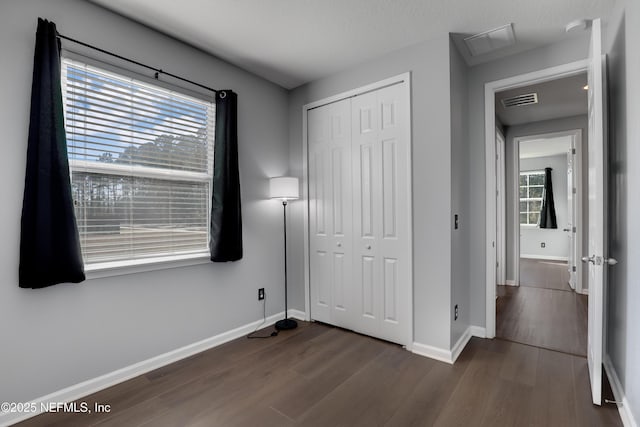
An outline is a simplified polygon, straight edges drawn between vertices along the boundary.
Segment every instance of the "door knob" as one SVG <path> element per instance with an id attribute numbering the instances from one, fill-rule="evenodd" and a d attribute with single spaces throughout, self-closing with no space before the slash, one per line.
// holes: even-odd
<path id="1" fill-rule="evenodd" d="M 588 262 L 595 264 L 595 255 L 589 257 L 585 257 L 587 256 L 581 258 L 582 262 L 585 263 L 590 263 Z"/>
<path id="2" fill-rule="evenodd" d="M 564 228 L 563 231 L 565 232 L 567 232 L 572 231 L 568 228 Z"/>
<path id="3" fill-rule="evenodd" d="M 371 248 L 371 245 L 367 245 L 366 248 L 368 250 L 372 249 Z"/>
<path id="4" fill-rule="evenodd" d="M 605 261 L 607 264 L 612 266 L 617 264 L 619 262 L 616 259 L 612 258 L 607 258 Z"/>

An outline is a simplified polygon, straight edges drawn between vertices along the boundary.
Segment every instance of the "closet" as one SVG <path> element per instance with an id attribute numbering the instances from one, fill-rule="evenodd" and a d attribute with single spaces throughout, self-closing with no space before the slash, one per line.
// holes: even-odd
<path id="1" fill-rule="evenodd" d="M 356 95 L 307 110 L 308 195 L 310 318 L 404 345 L 412 342 L 411 230 L 410 117 L 408 98 L 408 83 L 407 79 L 388 86 Z"/>

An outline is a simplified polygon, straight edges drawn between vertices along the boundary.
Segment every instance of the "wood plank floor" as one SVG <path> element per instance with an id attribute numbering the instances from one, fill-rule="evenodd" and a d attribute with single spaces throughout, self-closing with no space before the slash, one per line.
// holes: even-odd
<path id="1" fill-rule="evenodd" d="M 562 262 L 527 259 L 521 258 L 520 263 L 521 268 L 520 287 L 498 286 L 496 310 L 496 337 L 586 357 L 587 345 L 588 299 L 586 295 L 577 294 L 568 286 L 568 277 L 567 264 Z"/>
<path id="2" fill-rule="evenodd" d="M 571 291 L 571 289 L 568 283 L 569 277 L 567 262 L 530 259 L 524 258 L 520 258 L 520 286 L 526 286 Z"/>
<path id="3" fill-rule="evenodd" d="M 23 426 L 373 426 L 622 426 L 616 406 L 595 407 L 591 404 L 586 362 L 584 358 L 497 339 L 489 340 L 472 338 L 454 366 L 412 354 L 396 345 L 321 324 L 301 322 L 298 328 L 264 340 L 239 339 L 125 382 L 82 399 L 92 407 L 95 402 L 112 405 L 111 413 L 73 414 L 49 413 L 24 421 Z"/>

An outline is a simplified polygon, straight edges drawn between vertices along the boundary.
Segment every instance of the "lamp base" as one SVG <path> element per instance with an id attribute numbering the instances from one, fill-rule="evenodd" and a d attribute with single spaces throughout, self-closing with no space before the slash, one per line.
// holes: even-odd
<path id="1" fill-rule="evenodd" d="M 298 326 L 296 321 L 292 319 L 282 319 L 284 320 L 277 321 L 275 324 L 275 328 L 278 330 L 287 330 L 294 329 Z"/>

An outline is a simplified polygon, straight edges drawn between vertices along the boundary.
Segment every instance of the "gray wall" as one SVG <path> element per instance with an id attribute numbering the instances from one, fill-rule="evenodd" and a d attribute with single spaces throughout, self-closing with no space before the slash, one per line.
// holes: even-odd
<path id="1" fill-rule="evenodd" d="M 513 257 L 514 252 L 515 238 L 513 234 L 514 226 L 514 219 L 511 213 L 513 209 L 509 196 L 513 194 L 513 178 L 514 171 L 513 162 L 514 138 L 525 136 L 538 135 L 577 129 L 582 130 L 582 164 L 586 166 L 588 162 L 588 119 L 586 115 L 543 121 L 508 127 L 505 146 L 506 170 L 507 178 L 506 182 L 507 202 L 507 228 L 506 239 L 507 260 L 506 264 L 507 270 L 507 280 L 514 280 L 515 264 L 519 260 Z M 588 209 L 588 175 L 586 170 L 583 166 L 583 196 L 582 219 L 584 231 L 583 236 L 583 253 L 587 253 L 588 245 L 587 233 Z M 586 280 L 588 268 L 581 263 L 583 270 L 583 286 L 586 290 L 589 286 Z"/>
<path id="2" fill-rule="evenodd" d="M 640 311 L 635 304 L 640 301 L 640 240 L 640 224 L 636 219 L 640 210 L 640 198 L 637 190 L 640 185 L 640 168 L 637 163 L 640 158 L 640 85 L 638 78 L 640 72 L 640 2 L 632 0 L 618 2 L 605 34 L 605 49 L 608 53 L 609 127 L 609 202 L 607 211 L 609 215 L 609 256 L 616 258 L 620 264 L 608 269 L 607 341 L 606 350 L 620 379 L 629 403 L 628 407 L 637 423 L 640 419 L 640 335 L 637 330 L 640 323 Z"/>
<path id="3" fill-rule="evenodd" d="M 552 168 L 551 174 L 555 208 L 558 229 L 542 229 L 537 227 L 520 226 L 520 256 L 532 255 L 537 256 L 544 256 L 567 259 L 569 250 L 569 241 L 566 232 L 562 231 L 567 225 L 568 214 L 567 185 L 567 154 L 560 155 L 520 159 L 520 171 L 543 171 L 547 166 Z M 508 212 L 513 212 L 514 203 L 519 203 L 519 199 L 514 201 L 514 192 L 507 193 L 507 200 Z M 545 247 L 541 248 L 541 242 L 545 242 Z"/>
<path id="4" fill-rule="evenodd" d="M 470 220 L 471 238 L 470 250 L 472 254 L 482 254 L 470 258 L 471 296 L 471 316 L 470 321 L 472 325 L 485 326 L 486 296 L 485 277 L 485 172 L 484 87 L 486 83 L 583 59 L 587 57 L 588 42 L 587 33 L 550 46 L 536 49 L 489 63 L 472 67 L 468 74 L 469 142 L 468 146 L 470 161 L 470 210 L 475 214 Z"/>
<path id="5" fill-rule="evenodd" d="M 467 104 L 467 67 L 453 42 L 450 43 L 451 138 L 451 201 L 452 215 L 459 214 L 459 227 L 456 231 L 452 226 L 451 233 L 451 265 L 452 269 L 451 278 L 451 347 L 455 344 L 469 326 L 470 291 L 469 286 L 469 240 L 471 231 L 469 227 L 469 158 L 467 146 L 468 137 L 467 132 L 468 113 Z M 455 320 L 455 304 L 459 309 L 459 318 Z"/>
<path id="6" fill-rule="evenodd" d="M 268 315 L 283 310 L 282 210 L 279 204 L 266 199 L 268 192 L 267 177 L 288 173 L 287 92 L 273 84 L 140 25 L 81 0 L 23 0 L 3 3 L 0 18 L 0 49 L 4 58 L 0 73 L 0 110 L 3 152 L 0 158 L 0 175 L 3 185 L 0 209 L 0 328 L 2 339 L 0 355 L 0 401 L 26 401 L 203 339 L 262 318 L 262 307 L 255 296 L 257 287 L 266 287 Z M 239 152 L 242 186 L 245 254 L 242 262 L 204 265 L 92 280 L 77 285 L 63 284 L 40 290 L 27 290 L 18 288 L 18 257 L 20 220 L 25 167 L 31 81 L 36 23 L 39 16 L 53 20 L 61 33 L 165 69 L 217 88 L 232 88 L 239 95 Z"/>
<path id="7" fill-rule="evenodd" d="M 450 345 L 451 257 L 451 125 L 449 57 L 449 37 L 446 35 L 440 38 L 403 49 L 298 88 L 292 91 L 289 104 L 291 164 L 291 171 L 302 177 L 302 108 L 306 104 L 402 73 L 411 71 L 413 207 L 414 303 L 414 341 L 448 350 Z M 293 227 L 290 283 L 299 285 L 297 289 L 292 291 L 292 300 L 296 308 L 304 309 L 304 296 L 302 210 L 300 205 L 290 216 L 295 223 Z"/>

